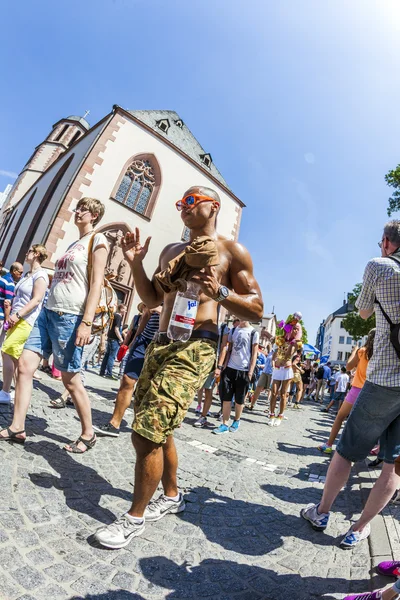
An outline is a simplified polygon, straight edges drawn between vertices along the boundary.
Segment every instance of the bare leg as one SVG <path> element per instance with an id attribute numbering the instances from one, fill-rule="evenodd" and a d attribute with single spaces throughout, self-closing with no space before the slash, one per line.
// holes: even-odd
<path id="1" fill-rule="evenodd" d="M 197 398 L 197 404 L 201 406 L 203 399 L 203 389 L 202 387 L 199 391 L 198 389 Z"/>
<path id="2" fill-rule="evenodd" d="M 65 402 L 70 396 L 70 394 L 68 390 L 66 389 L 64 389 L 63 394 L 62 392 L 61 399 Z"/>
<path id="3" fill-rule="evenodd" d="M 110 421 L 111 424 L 118 429 L 119 429 L 123 418 L 126 411 L 129 407 L 131 403 L 134 389 L 137 379 L 132 379 L 125 374 L 122 378 L 116 400 L 112 417 Z"/>
<path id="4" fill-rule="evenodd" d="M 274 380 L 272 384 L 272 388 L 270 402 L 270 414 L 275 416 L 276 401 L 280 387 L 282 382 L 277 380 Z"/>
<path id="5" fill-rule="evenodd" d="M 236 421 L 240 420 L 243 411 L 244 405 L 245 404 L 239 404 L 235 402 L 235 419 Z"/>
<path id="6" fill-rule="evenodd" d="M 343 405 L 339 411 L 333 424 L 329 438 L 327 444 L 330 446 L 332 446 L 339 432 L 343 422 L 348 416 L 352 409 L 353 405 L 348 402 L 344 401 Z"/>
<path id="7" fill-rule="evenodd" d="M 212 403 L 213 396 L 212 393 L 213 393 L 212 389 L 205 389 L 204 392 L 204 402 L 202 411 L 201 416 L 203 417 L 207 417 L 207 415 L 211 407 Z"/>
<path id="8" fill-rule="evenodd" d="M 298 382 L 297 381 L 296 400 L 295 402 L 298 406 L 303 398 L 304 394 L 304 385 L 302 381 Z"/>
<path id="9" fill-rule="evenodd" d="M 14 411 L 13 420 L 9 428 L 14 432 L 25 431 L 25 421 L 31 398 L 33 383 L 33 375 L 39 364 L 41 359 L 40 355 L 28 350 L 24 350 L 19 360 L 18 367 L 18 376 L 16 386 L 14 405 Z M 3 437 L 7 435 L 7 432 L 4 432 Z M 24 435 L 19 437 L 27 437 Z"/>
<path id="10" fill-rule="evenodd" d="M 134 489 L 134 496 L 131 508 L 128 512 L 131 516 L 142 518 L 145 510 L 153 495 L 160 481 L 163 474 L 164 462 L 164 457 L 163 450 L 160 444 L 156 444 L 142 437 L 135 432 L 132 432 L 132 442 L 136 452 L 135 476 Z"/>
<path id="11" fill-rule="evenodd" d="M 176 497 L 178 493 L 177 479 L 178 457 L 173 437 L 171 434 L 167 439 L 166 443 L 162 446 L 164 465 L 162 477 L 162 482 L 164 490 L 164 494 L 169 497 Z"/>
<path id="12" fill-rule="evenodd" d="M 322 498 L 320 503 L 319 510 L 320 513 L 325 513 L 329 512 L 334 501 L 341 490 L 346 483 L 349 477 L 351 469 L 351 462 L 345 459 L 336 452 L 335 453 L 328 470 Z"/>
<path id="13" fill-rule="evenodd" d="M 282 382 L 280 400 L 280 415 L 284 415 L 283 414 L 286 408 L 286 405 L 289 391 L 292 380 L 287 380 L 289 381 L 284 381 Z"/>
<path id="14" fill-rule="evenodd" d="M 230 420 L 231 408 L 231 402 L 230 400 L 228 401 L 224 401 L 223 404 L 223 424 L 226 425 L 227 425 L 229 420 Z"/>
<path id="15" fill-rule="evenodd" d="M 17 364 L 17 361 L 9 355 L 3 352 L 2 351 L 3 365 L 3 386 L 2 390 L 7 393 L 10 393 L 11 386 L 14 374 L 15 369 Z"/>
<path id="16" fill-rule="evenodd" d="M 251 407 L 254 407 L 260 395 L 263 390 L 263 387 L 257 386 L 252 399 L 251 403 Z"/>
<path id="17" fill-rule="evenodd" d="M 62 372 L 62 379 L 64 385 L 70 394 L 73 401 L 81 423 L 82 431 L 81 435 L 85 439 L 90 439 L 93 437 L 94 433 L 92 425 L 92 419 L 90 401 L 87 393 L 82 383 L 81 377 L 79 372 L 74 373 L 70 372 Z M 88 448 L 82 443 L 78 443 L 78 447 L 84 451 Z M 71 449 L 70 445 L 66 445 L 64 449 Z"/>
<path id="18" fill-rule="evenodd" d="M 366 504 L 359 519 L 352 528 L 356 531 L 362 530 L 387 504 L 397 488 L 399 487 L 400 481 L 400 477 L 394 473 L 394 464 L 384 463 L 381 473 L 370 493 Z"/>

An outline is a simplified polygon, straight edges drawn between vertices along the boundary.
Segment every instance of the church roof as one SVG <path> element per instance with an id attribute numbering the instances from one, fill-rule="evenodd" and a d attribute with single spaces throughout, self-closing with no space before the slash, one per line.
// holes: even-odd
<path id="1" fill-rule="evenodd" d="M 82 117 L 73 115 L 66 118 L 68 119 L 65 120 L 70 120 L 77 121 L 87 130 L 91 129 L 90 128 L 90 126 L 86 119 L 85 119 Z"/>
<path id="2" fill-rule="evenodd" d="M 175 111 L 165 110 L 129 110 L 128 112 L 158 133 L 163 136 L 188 156 L 199 164 L 203 168 L 210 171 L 210 173 L 226 187 L 229 188 L 225 180 L 213 162 L 210 154 L 206 152 L 187 126 Z"/>

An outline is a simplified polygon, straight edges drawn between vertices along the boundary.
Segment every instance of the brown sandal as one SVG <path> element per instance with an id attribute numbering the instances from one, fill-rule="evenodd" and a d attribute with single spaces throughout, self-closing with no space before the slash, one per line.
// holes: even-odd
<path id="1" fill-rule="evenodd" d="M 6 430 L 8 434 L 7 438 L 4 436 L 0 436 L 0 441 L 5 441 L 24 445 L 26 438 L 21 438 L 16 436 L 23 434 L 26 431 L 24 430 L 18 432 L 14 432 L 9 428 L 5 428 L 0 431 L 2 431 Z"/>
<path id="2" fill-rule="evenodd" d="M 82 454 L 93 448 L 95 446 L 97 439 L 95 433 L 90 440 L 86 440 L 81 435 L 76 441 L 69 444 L 71 450 L 68 450 L 65 446 L 64 448 L 67 452 L 72 453 Z M 86 450 L 83 450 L 78 447 L 78 445 L 81 441 L 86 447 Z"/>

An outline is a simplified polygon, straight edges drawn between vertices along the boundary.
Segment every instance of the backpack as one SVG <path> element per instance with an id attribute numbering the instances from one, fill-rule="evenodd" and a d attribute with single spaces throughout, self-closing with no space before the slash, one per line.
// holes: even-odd
<path id="1" fill-rule="evenodd" d="M 400 360 L 400 324 L 394 324 L 389 317 L 383 308 L 380 302 L 375 298 L 375 302 L 380 308 L 384 317 L 388 323 L 390 328 L 390 341 L 395 350 L 398 357 Z M 393 260 L 398 264 L 400 264 L 396 258 L 389 256 L 389 258 Z"/>
<path id="2" fill-rule="evenodd" d="M 317 371 L 316 376 L 316 377 L 318 380 L 322 380 L 323 379 L 324 371 L 324 367 L 322 366 L 320 366 Z"/>
<path id="3" fill-rule="evenodd" d="M 118 306 L 118 298 L 115 291 L 106 277 L 104 278 L 97 308 L 96 308 L 92 326 L 92 334 L 96 335 L 102 332 L 107 328 L 110 329 Z M 94 234 L 89 241 L 88 250 L 88 281 L 90 287 L 93 253 Z"/>

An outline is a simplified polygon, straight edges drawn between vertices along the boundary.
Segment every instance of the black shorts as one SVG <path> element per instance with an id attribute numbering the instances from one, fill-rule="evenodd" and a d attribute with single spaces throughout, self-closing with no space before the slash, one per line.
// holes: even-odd
<path id="1" fill-rule="evenodd" d="M 231 402 L 235 397 L 235 402 L 239 405 L 243 405 L 249 389 L 250 383 L 247 371 L 238 370 L 228 367 L 222 371 L 219 389 L 220 398 L 222 402 Z"/>

